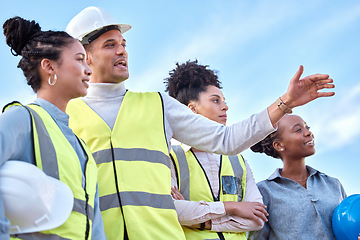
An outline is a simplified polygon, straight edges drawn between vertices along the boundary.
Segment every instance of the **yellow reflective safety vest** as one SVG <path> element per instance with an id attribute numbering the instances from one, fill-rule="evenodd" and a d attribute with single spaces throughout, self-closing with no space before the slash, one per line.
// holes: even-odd
<path id="1" fill-rule="evenodd" d="M 68 185 L 72 191 L 74 196 L 74 204 L 73 209 L 67 221 L 62 225 L 54 229 L 33 233 L 19 234 L 11 235 L 11 239 L 24 239 L 29 240 L 38 239 L 61 240 L 69 239 L 76 240 L 91 239 L 92 225 L 92 221 L 94 217 L 94 201 L 96 192 L 97 176 L 97 170 L 95 161 L 89 149 L 84 142 L 80 141 L 87 158 L 85 176 L 85 190 L 83 187 L 82 181 L 83 175 L 79 159 L 75 151 L 58 126 L 51 116 L 40 106 L 34 104 L 30 104 L 24 107 L 29 111 L 31 116 L 33 137 L 34 150 L 36 165 L 48 175 L 57 179 Z M 14 105 L 23 106 L 19 102 L 15 102 L 5 107 L 5 109 Z"/>
<path id="2" fill-rule="evenodd" d="M 75 133 L 83 139 L 90 148 L 97 163 L 100 204 L 106 235 L 109 240 L 129 238 L 127 239 L 186 239 L 177 218 L 177 214 L 171 196 L 171 176 L 169 152 L 165 134 L 162 97 L 159 93 L 138 93 L 127 91 L 125 95 L 114 126 L 112 130 L 82 99 L 75 99 L 69 102 L 67 112 L 70 116 L 69 124 Z"/>
<path id="3" fill-rule="evenodd" d="M 228 156 L 222 155 L 221 158 L 219 181 L 220 179 L 219 198 L 213 195 L 209 181 L 201 165 L 192 150 L 185 152 L 181 145 L 172 146 L 171 156 L 175 164 L 178 180 L 179 189 L 185 200 L 193 201 L 197 202 L 203 200 L 207 202 L 222 201 L 234 201 L 238 202 L 242 201 L 245 195 L 246 185 L 246 168 L 245 163 L 241 155 Z M 190 228 L 183 226 L 184 231 L 187 239 L 205 240 L 226 239 L 234 239 L 238 240 L 246 239 L 246 233 L 240 233 L 213 232 L 206 229 L 202 230 L 198 229 Z"/>

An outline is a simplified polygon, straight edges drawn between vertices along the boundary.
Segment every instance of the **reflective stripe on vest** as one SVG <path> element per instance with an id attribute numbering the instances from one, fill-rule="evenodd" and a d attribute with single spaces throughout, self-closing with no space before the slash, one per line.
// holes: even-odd
<path id="1" fill-rule="evenodd" d="M 222 179 L 222 191 L 223 195 L 230 194 L 238 195 L 237 196 L 237 200 L 238 202 L 243 201 L 244 195 L 245 197 L 246 181 L 246 167 L 243 159 L 241 155 L 235 156 L 237 155 L 234 155 L 230 156 L 223 156 L 223 162 L 225 157 L 227 157 L 229 161 L 231 164 L 232 170 L 232 174 L 234 174 L 233 179 L 232 177 L 230 183 L 225 181 L 225 178 Z M 225 183 L 230 184 L 231 184 L 231 186 L 230 193 L 226 191 Z M 226 201 L 223 197 L 222 201 Z M 241 159 L 239 161 L 239 156 L 240 156 Z"/>
<path id="2" fill-rule="evenodd" d="M 36 105 L 24 106 L 29 112 L 31 116 L 33 140 L 36 165 L 48 175 L 60 180 L 68 185 L 74 194 L 74 203 L 73 210 L 68 219 L 64 224 L 54 229 L 44 231 L 35 233 L 21 234 L 11 235 L 12 239 L 80 239 L 91 239 L 91 227 L 94 216 L 94 212 L 93 208 L 96 189 L 96 176 L 97 174 L 95 162 L 90 152 L 84 143 L 81 143 L 84 150 L 89 157 L 86 167 L 86 193 L 82 187 L 82 172 L 79 160 L 74 150 L 50 115 L 42 108 Z M 12 104 L 17 105 L 23 106 L 21 104 Z"/>
<path id="3" fill-rule="evenodd" d="M 96 161 L 97 164 L 106 163 L 112 162 L 112 155 L 114 152 L 114 155 L 123 157 L 125 161 L 143 161 L 162 164 L 167 165 L 169 169 L 170 167 L 169 157 L 161 151 L 157 151 L 137 148 L 130 149 L 116 148 L 111 149 L 107 149 L 92 153 Z"/>
<path id="4" fill-rule="evenodd" d="M 167 143 L 165 134 L 163 109 L 161 95 L 157 93 L 134 93 L 128 91 L 125 95 L 122 103 L 113 129 L 111 130 L 104 120 L 98 115 L 81 99 L 71 100 L 67 108 L 67 112 L 70 116 L 69 124 L 75 133 L 85 141 L 92 151 L 98 167 L 98 175 L 100 204 L 106 235 L 109 240 L 124 238 L 124 229 L 126 229 L 129 239 L 186 239 L 180 226 L 171 196 L 171 174 Z"/>
<path id="5" fill-rule="evenodd" d="M 243 159 L 241 155 L 235 156 L 221 156 L 220 172 L 219 177 L 220 185 L 219 200 L 215 199 L 210 186 L 209 181 L 200 163 L 192 151 L 185 152 L 181 145 L 173 146 L 172 147 L 171 155 L 174 160 L 178 178 L 179 190 L 186 200 L 193 201 L 198 201 L 203 200 L 207 202 L 219 201 L 242 201 L 245 192 L 246 184 L 246 167 Z M 183 227 L 187 239 L 212 239 L 246 239 L 246 233 L 218 233 L 207 230 L 202 230 L 191 228 Z M 190 197 L 185 197 L 186 195 Z"/>
<path id="6" fill-rule="evenodd" d="M 183 149 L 180 145 L 176 145 L 172 146 L 172 149 L 175 153 L 178 159 L 177 164 L 178 162 L 178 168 L 177 166 L 180 184 L 179 185 L 179 189 L 181 189 L 181 194 L 183 195 L 184 199 L 189 200 L 190 198 L 190 176 L 188 163 L 186 159 L 185 153 Z"/>

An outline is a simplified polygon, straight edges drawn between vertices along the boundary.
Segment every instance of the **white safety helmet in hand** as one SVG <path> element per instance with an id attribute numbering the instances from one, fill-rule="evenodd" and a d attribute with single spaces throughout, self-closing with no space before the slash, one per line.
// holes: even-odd
<path id="1" fill-rule="evenodd" d="M 119 30 L 122 34 L 129 30 L 132 26 L 125 24 L 119 24 L 114 17 L 110 15 L 107 11 L 102 8 L 98 7 L 91 6 L 86 8 L 76 15 L 69 23 L 66 28 L 66 32 L 75 38 L 79 40 L 82 44 L 86 44 L 90 43 L 102 34 L 110 30 L 114 30 L 115 29 Z"/>
<path id="2" fill-rule="evenodd" d="M 55 228 L 63 224 L 68 218 L 73 209 L 74 199 L 71 189 L 64 183 L 52 177 L 48 176 L 40 169 L 34 165 L 26 162 L 13 160 L 9 160 L 0 167 L 0 194 L 3 200 L 5 215 L 10 222 L 10 234 L 14 234 L 35 232 L 47 230 Z"/>

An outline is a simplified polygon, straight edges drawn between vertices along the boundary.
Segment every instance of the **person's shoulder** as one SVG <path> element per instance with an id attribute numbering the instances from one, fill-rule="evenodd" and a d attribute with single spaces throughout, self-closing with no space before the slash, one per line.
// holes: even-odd
<path id="1" fill-rule="evenodd" d="M 168 100 L 168 101 L 172 101 L 179 102 L 174 98 L 172 97 L 167 94 L 162 92 L 158 92 L 161 96 L 162 98 Z"/>
<path id="2" fill-rule="evenodd" d="M 1 116 L 20 116 L 29 115 L 29 113 L 27 109 L 21 104 L 11 105 L 10 106 L 9 104 L 4 107 L 4 111 L 1 114 Z"/>
<path id="3" fill-rule="evenodd" d="M 327 181 L 331 182 L 340 183 L 340 180 L 337 178 L 321 172 L 318 173 L 322 176 L 322 177 L 327 179 Z"/>
<path id="4" fill-rule="evenodd" d="M 157 97 L 161 96 L 161 98 L 165 98 L 169 97 L 169 96 L 160 92 L 145 92 L 131 91 L 129 89 L 125 95 L 125 97 L 127 93 L 128 96 L 145 97 L 152 97 L 157 96 Z"/>
<path id="5" fill-rule="evenodd" d="M 268 178 L 258 182 L 257 185 L 260 190 L 260 188 L 262 189 L 271 191 L 270 189 L 275 185 L 273 184 L 277 184 L 275 180 L 276 179 L 279 177 L 279 169 L 276 169 Z"/>
<path id="6" fill-rule="evenodd" d="M 11 105 L 13 106 L 8 106 L 4 112 L 0 114 L 0 120 L 2 123 L 6 123 L 7 122 L 10 124 L 19 125 L 17 124 L 22 124 L 29 121 L 30 118 L 30 114 L 28 110 L 23 106 L 19 105 Z"/>
<path id="7" fill-rule="evenodd" d="M 263 189 L 267 189 L 270 187 L 269 183 L 271 183 L 266 179 L 261 181 L 260 180 L 257 184 L 257 186 L 260 190 L 260 188 Z"/>
<path id="8" fill-rule="evenodd" d="M 329 175 L 325 173 L 313 168 L 309 166 L 306 167 L 309 169 L 310 169 L 310 176 L 311 174 L 318 175 L 320 179 L 321 178 L 326 182 L 340 183 L 340 180 L 337 178 Z"/>
<path id="9" fill-rule="evenodd" d="M 127 90 L 126 94 L 142 95 L 147 95 L 158 94 L 162 94 L 162 93 L 154 91 L 137 91 Z"/>
<path id="10" fill-rule="evenodd" d="M 266 179 L 267 180 L 263 180 L 257 183 L 257 188 L 259 189 L 260 193 L 261 194 L 263 198 L 264 204 L 266 203 L 267 204 L 272 195 L 272 186 L 271 182 Z"/>

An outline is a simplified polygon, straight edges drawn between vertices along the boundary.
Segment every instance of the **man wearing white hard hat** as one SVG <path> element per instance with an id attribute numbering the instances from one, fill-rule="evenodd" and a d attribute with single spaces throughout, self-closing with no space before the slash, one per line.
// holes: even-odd
<path id="1" fill-rule="evenodd" d="M 333 87 L 327 74 L 317 74 L 300 79 L 303 69 L 302 65 L 291 81 L 288 91 L 266 109 L 245 120 L 230 126 L 221 125 L 194 113 L 186 106 L 165 94 L 155 92 L 149 93 L 134 93 L 126 89 L 125 82 L 129 77 L 128 66 L 128 55 L 125 49 L 126 41 L 122 34 L 130 29 L 130 25 L 120 24 L 104 9 L 96 7 L 88 7 L 82 11 L 69 22 L 66 31 L 83 43 L 87 53 L 87 62 L 92 70 L 91 81 L 87 96 L 72 101 L 68 104 L 67 112 L 70 116 L 70 125 L 74 132 L 83 139 L 90 148 L 97 162 L 100 200 L 100 205 L 107 239 L 185 239 L 175 211 L 174 203 L 171 197 L 171 182 L 169 158 L 170 140 L 172 138 L 201 150 L 229 155 L 235 155 L 248 148 L 275 130 L 278 121 L 293 108 L 307 103 L 319 97 L 330 96 L 334 93 L 317 92 L 321 89 Z"/>

